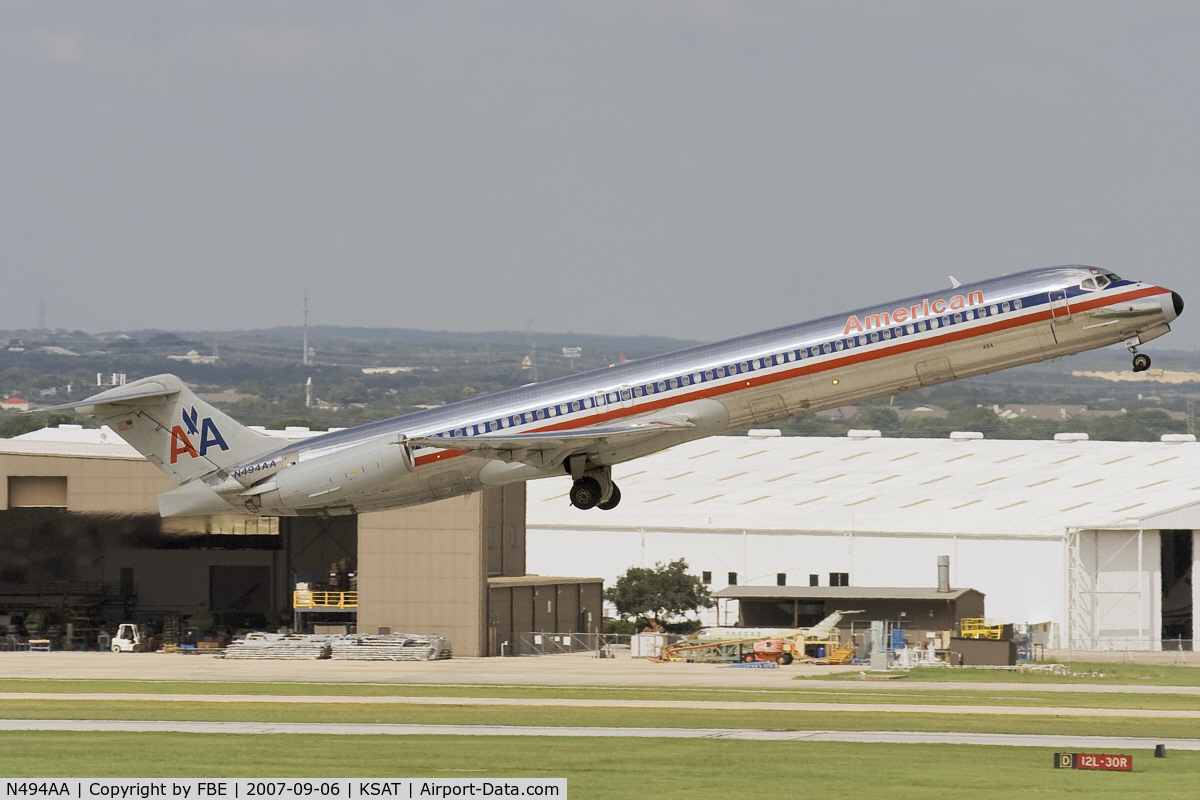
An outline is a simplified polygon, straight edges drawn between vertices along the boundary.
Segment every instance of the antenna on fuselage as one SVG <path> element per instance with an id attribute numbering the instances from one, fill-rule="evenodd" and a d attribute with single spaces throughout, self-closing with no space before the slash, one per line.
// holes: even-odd
<path id="1" fill-rule="evenodd" d="M 948 275 L 949 279 L 953 288 L 958 288 L 962 285 L 961 282 L 952 275 Z"/>

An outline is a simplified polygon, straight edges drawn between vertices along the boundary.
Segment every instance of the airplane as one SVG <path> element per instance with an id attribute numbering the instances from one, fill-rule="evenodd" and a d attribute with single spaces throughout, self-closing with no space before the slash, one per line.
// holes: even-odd
<path id="1" fill-rule="evenodd" d="M 334 516 L 416 505 L 535 478 L 570 475 L 569 501 L 578 509 L 614 509 L 622 499 L 611 468 L 687 441 L 1123 342 L 1133 355 L 1133 371 L 1146 371 L 1152 362 L 1137 347 L 1164 334 L 1184 307 L 1179 293 L 1089 266 L 1059 266 L 1035 269 L 967 285 L 951 278 L 952 287 L 824 318 L 525 386 L 301 440 L 286 441 L 249 429 L 195 396 L 179 378 L 168 374 L 147 377 L 50 410 L 70 408 L 100 419 L 180 486 L 158 497 L 162 517 L 238 513 L 275 516 Z"/>
<path id="2" fill-rule="evenodd" d="M 793 639 L 826 640 L 832 635 L 838 624 L 846 615 L 864 613 L 861 609 L 848 611 L 835 611 L 813 626 L 806 628 L 755 628 L 715 627 L 703 628 L 687 636 L 683 641 L 687 643 L 696 643 L 705 644 L 724 641 L 752 639 Z"/>

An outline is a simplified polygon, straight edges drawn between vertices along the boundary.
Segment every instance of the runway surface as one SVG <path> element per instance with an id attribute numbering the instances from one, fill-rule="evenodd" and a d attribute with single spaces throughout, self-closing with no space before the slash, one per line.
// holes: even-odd
<path id="1" fill-rule="evenodd" d="M 1200 710 L 1165 710 L 1024 706 L 830 702 L 677 700 L 459 697 L 390 696 L 372 697 L 340 695 L 314 696 L 238 694 L 84 693 L 0 692 L 0 700 L 163 702 L 179 702 L 288 705 L 293 704 L 329 704 L 544 707 L 592 708 L 682 709 L 748 711 L 929 713 L 955 715 L 1119 717 L 1147 719 L 1200 719 Z"/>
<path id="2" fill-rule="evenodd" d="M 700 729 L 448 725 L 308 723 L 204 722 L 58 720 L 0 720 L 0 731 L 45 731 L 254 734 L 504 736 L 721 739 L 730 740 L 914 744 L 947 744 L 1075 748 L 1095 750 L 1152 750 L 1160 743 L 1168 749 L 1200 751 L 1200 740 L 1125 737 L 868 731 L 783 731 L 705 728 Z"/>

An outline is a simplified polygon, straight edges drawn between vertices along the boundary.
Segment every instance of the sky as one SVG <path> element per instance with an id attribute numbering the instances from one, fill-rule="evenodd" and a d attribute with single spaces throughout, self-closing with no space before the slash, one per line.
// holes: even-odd
<path id="1" fill-rule="evenodd" d="M 230 330 L 300 324 L 307 293 L 310 324 L 476 331 L 533 329 L 715 340 L 946 287 L 951 274 L 964 282 L 1051 264 L 1090 264 L 1173 288 L 1190 304 L 1161 348 L 1200 350 L 1200 4 L 1193 2 L 743 2 L 655 0 L 640 2 L 19 2 L 0 0 L 0 329 L 36 327 L 43 299 L 46 326 L 71 330 Z"/>

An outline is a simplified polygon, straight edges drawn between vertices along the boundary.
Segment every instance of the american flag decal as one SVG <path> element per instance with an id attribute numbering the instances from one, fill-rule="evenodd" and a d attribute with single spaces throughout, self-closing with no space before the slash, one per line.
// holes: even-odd
<path id="1" fill-rule="evenodd" d="M 133 427 L 133 420 L 123 420 L 118 423 L 117 427 L 118 431 L 127 431 Z"/>

